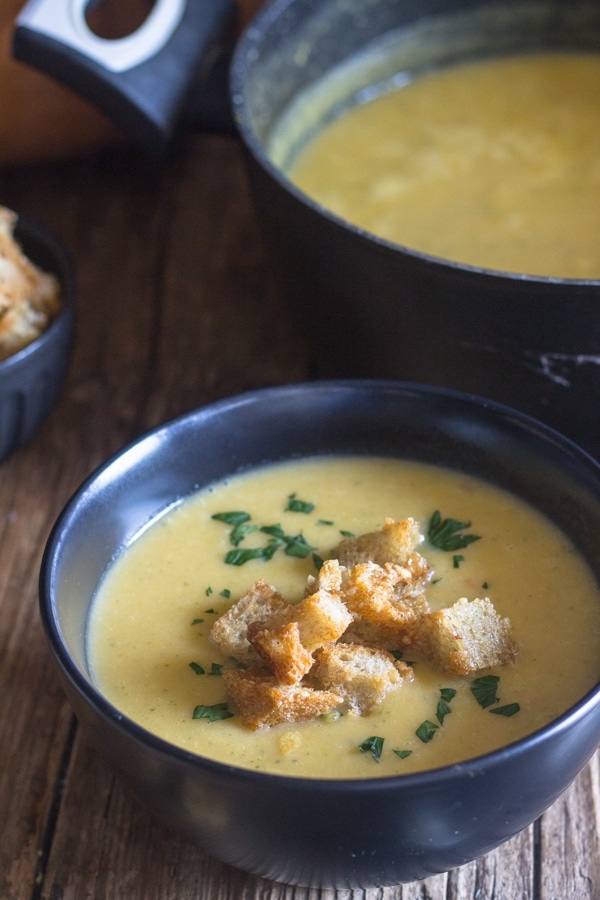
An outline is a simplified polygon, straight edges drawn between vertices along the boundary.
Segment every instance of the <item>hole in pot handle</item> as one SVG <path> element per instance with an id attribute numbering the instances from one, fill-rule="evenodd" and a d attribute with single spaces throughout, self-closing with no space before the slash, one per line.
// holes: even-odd
<path id="1" fill-rule="evenodd" d="M 145 21 L 131 34 L 111 40 L 93 34 L 86 21 L 86 10 L 92 0 L 30 0 L 17 17 L 12 47 L 14 57 L 49 75 L 90 102 L 111 118 L 121 130 L 153 155 L 160 155 L 168 144 L 192 88 L 214 61 L 220 43 L 234 21 L 236 9 L 234 0 L 156 0 Z"/>

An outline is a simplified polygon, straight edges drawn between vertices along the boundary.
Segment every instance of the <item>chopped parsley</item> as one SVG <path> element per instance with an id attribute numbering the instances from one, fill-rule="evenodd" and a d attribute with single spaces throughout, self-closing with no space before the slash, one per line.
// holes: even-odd
<path id="1" fill-rule="evenodd" d="M 518 702 L 514 702 L 500 707 L 495 707 L 489 710 L 489 712 L 495 714 L 507 717 L 510 717 L 520 711 L 520 706 Z"/>
<path id="2" fill-rule="evenodd" d="M 297 513 L 310 514 L 314 509 L 316 504 L 298 499 L 296 494 L 293 493 L 288 496 L 288 501 L 284 511 L 299 512 Z"/>
<path id="3" fill-rule="evenodd" d="M 416 735 L 422 742 L 427 743 L 431 741 L 439 727 L 440 726 L 428 720 L 425 720 L 416 731 Z"/>
<path id="4" fill-rule="evenodd" d="M 481 707 L 485 709 L 498 702 L 497 692 L 499 680 L 499 676 L 491 675 L 475 678 L 471 684 L 471 692 Z"/>
<path id="5" fill-rule="evenodd" d="M 218 663 L 212 663 L 209 671 L 207 672 L 205 668 L 199 664 L 195 662 L 190 662 L 189 667 L 198 675 L 203 675 L 207 674 L 213 676 L 218 676 L 222 675 L 223 665 Z"/>
<path id="6" fill-rule="evenodd" d="M 471 691 L 479 704 L 483 709 L 487 709 L 491 713 L 507 717 L 514 715 L 520 711 L 520 705 L 515 702 L 501 706 L 495 706 L 499 701 L 497 693 L 500 677 L 493 675 L 487 675 L 474 680 L 471 685 Z"/>
<path id="7" fill-rule="evenodd" d="M 477 535 L 460 533 L 471 526 L 471 522 L 462 522 L 458 520 L 450 518 L 443 519 L 438 509 L 433 514 L 428 525 L 427 538 L 432 545 L 442 550 L 452 552 L 462 549 L 481 538 Z"/>
<path id="8" fill-rule="evenodd" d="M 195 707 L 192 716 L 193 719 L 206 719 L 210 722 L 213 722 L 226 719 L 232 717 L 233 715 L 228 708 L 226 703 L 219 703 L 211 706 L 203 705 L 199 705 Z"/>
<path id="9" fill-rule="evenodd" d="M 402 749 L 393 749 L 393 751 L 398 757 L 402 759 L 406 758 L 412 754 L 412 750 Z"/>
<path id="10" fill-rule="evenodd" d="M 456 690 L 451 688 L 442 688 L 440 691 L 440 696 L 437 707 L 436 717 L 441 726 L 443 723 L 444 719 L 451 711 L 450 703 L 456 694 Z"/>
<path id="11" fill-rule="evenodd" d="M 381 756 L 383 750 L 384 738 L 379 736 L 371 736 L 361 743 L 358 748 L 360 752 L 365 753 L 370 752 L 374 760 L 378 762 Z"/>

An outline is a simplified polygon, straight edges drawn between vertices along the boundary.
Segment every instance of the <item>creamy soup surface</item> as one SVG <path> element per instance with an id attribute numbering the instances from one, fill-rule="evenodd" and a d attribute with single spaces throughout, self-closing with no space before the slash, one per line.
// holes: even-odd
<path id="1" fill-rule="evenodd" d="M 587 279 L 600 277 L 600 154 L 600 54 L 532 54 L 454 66 L 420 78 L 352 108 L 325 127 L 300 153 L 287 174 L 303 191 L 346 220 L 383 238 L 443 258 L 490 269 L 523 274 Z"/>
<path id="2" fill-rule="evenodd" d="M 420 463 L 362 458 L 318 458 L 278 465 L 234 477 L 190 497 L 158 519 L 127 548 L 109 570 L 95 597 L 88 627 L 88 652 L 93 678 L 104 695 L 123 713 L 164 739 L 196 753 L 247 768 L 308 777 L 375 777 L 424 769 L 459 761 L 495 749 L 553 720 L 594 686 L 600 674 L 600 600 L 598 582 L 568 539 L 543 516 L 508 493 L 470 477 Z M 470 688 L 472 676 L 452 677 L 416 661 L 413 681 L 393 690 L 370 716 L 323 717 L 310 722 L 249 731 L 234 717 L 218 721 L 191 718 L 196 706 L 227 702 L 219 667 L 232 665 L 207 638 L 212 623 L 260 577 L 276 587 L 288 601 L 301 600 L 307 576 L 316 570 L 312 554 L 298 559 L 278 550 L 270 561 L 252 560 L 238 566 L 223 562 L 230 544 L 230 529 L 212 515 L 233 510 L 248 512 L 256 525 L 280 524 L 288 535 L 301 534 L 322 559 L 341 539 L 341 532 L 358 534 L 379 529 L 386 518 L 416 518 L 423 534 L 434 511 L 471 525 L 466 530 L 480 538 L 458 553 L 436 549 L 425 539 L 417 548 L 435 569 L 427 594 L 432 609 L 450 606 L 459 598 L 490 597 L 500 615 L 510 617 L 519 649 L 518 662 L 498 669 L 498 704 L 519 704 L 520 712 L 509 717 L 493 715 L 477 703 Z M 425 720 L 434 723 L 441 690 L 456 689 L 449 712 L 427 743 L 415 734 Z M 379 760 L 359 747 L 374 736 L 385 739 Z M 284 511 L 291 495 L 315 505 L 311 512 Z M 265 534 L 248 534 L 240 547 L 263 546 Z"/>

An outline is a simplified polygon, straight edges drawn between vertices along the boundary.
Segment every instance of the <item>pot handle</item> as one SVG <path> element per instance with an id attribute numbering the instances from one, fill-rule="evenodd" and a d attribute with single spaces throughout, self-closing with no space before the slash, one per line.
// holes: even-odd
<path id="1" fill-rule="evenodd" d="M 40 70 L 82 96 L 111 118 L 120 129 L 153 155 L 161 155 L 167 147 L 193 87 L 204 80 L 225 95 L 218 100 L 226 103 L 226 84 L 210 76 L 222 49 L 221 44 L 232 30 L 236 9 L 234 0 L 157 0 L 143 24 L 131 34 L 117 39 L 105 39 L 94 34 L 87 24 L 85 13 L 92 0 L 29 0 L 17 17 L 12 47 L 14 57 Z M 209 99 L 209 109 L 215 110 L 215 97 Z"/>

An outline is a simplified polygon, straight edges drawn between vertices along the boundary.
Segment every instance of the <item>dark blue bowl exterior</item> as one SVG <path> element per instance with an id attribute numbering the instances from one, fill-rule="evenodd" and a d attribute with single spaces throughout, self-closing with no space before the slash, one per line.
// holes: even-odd
<path id="1" fill-rule="evenodd" d="M 63 291 L 63 308 L 47 330 L 38 339 L 9 358 L 0 362 L 0 462 L 6 459 L 19 447 L 29 440 L 56 403 L 63 385 L 70 359 L 74 327 L 74 276 L 70 262 L 61 246 L 47 233 L 37 225 L 20 219 L 14 235 L 27 254 L 38 266 L 57 275 Z"/>
<path id="2" fill-rule="evenodd" d="M 88 675 L 85 656 L 85 629 L 90 600 L 98 581 L 114 556 L 150 518 L 178 498 L 239 469 L 294 456 L 319 453 L 374 453 L 437 462 L 486 477 L 524 496 L 563 526 L 573 537 L 600 579 L 600 466 L 580 449 L 532 420 L 487 401 L 447 391 L 393 382 L 324 382 L 263 390 L 205 407 L 149 434 L 103 467 L 84 484 L 62 513 L 46 547 L 40 579 L 41 616 L 67 692 L 76 714 L 92 739 L 151 811 L 181 835 L 227 863 L 271 879 L 315 887 L 360 888 L 410 881 L 456 867 L 490 850 L 532 822 L 565 789 L 596 749 L 600 738 L 600 692 L 597 687 L 579 705 L 546 729 L 497 753 L 437 771 L 389 779 L 339 782 L 285 778 L 230 768 L 171 747 L 123 717 L 95 691 Z"/>

